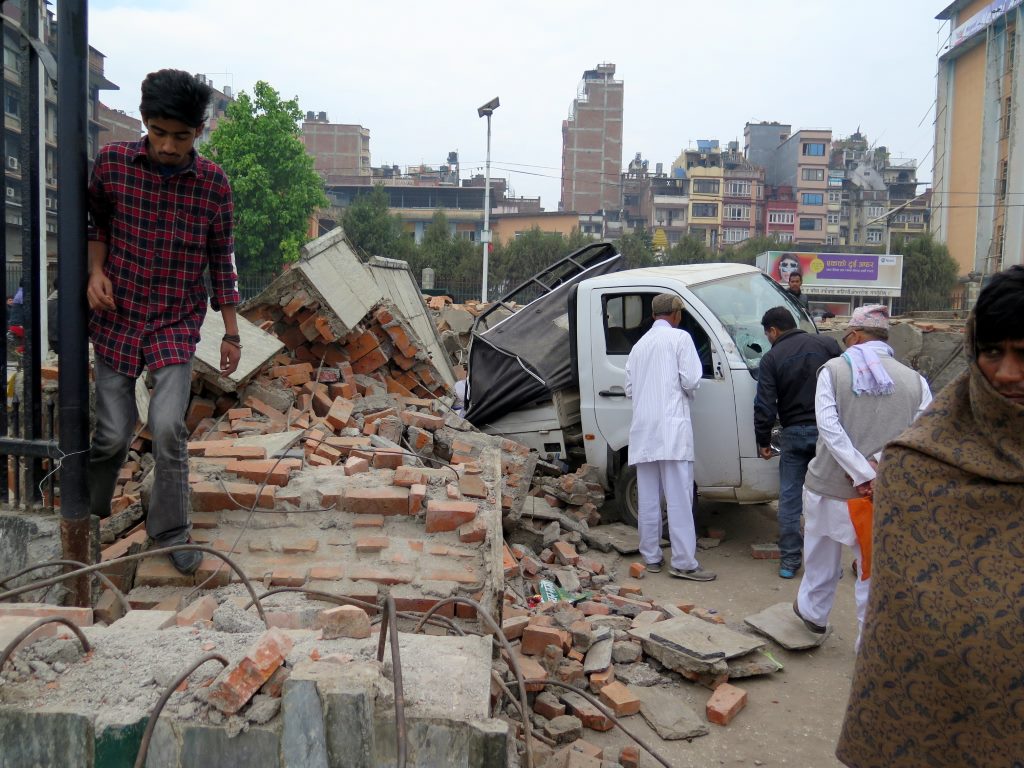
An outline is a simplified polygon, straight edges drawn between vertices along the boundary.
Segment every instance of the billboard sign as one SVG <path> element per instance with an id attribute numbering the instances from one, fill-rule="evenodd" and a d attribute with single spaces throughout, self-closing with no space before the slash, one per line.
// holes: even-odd
<path id="1" fill-rule="evenodd" d="M 1021 4 L 1022 0 L 994 0 L 954 29 L 950 36 L 949 47 L 953 48 L 963 43 L 985 29 L 1000 17 Z"/>
<path id="2" fill-rule="evenodd" d="M 802 291 L 808 295 L 895 297 L 901 296 L 902 276 L 902 255 L 876 254 L 803 253 L 783 251 L 767 251 L 757 256 L 756 265 L 783 286 L 787 286 L 790 274 L 799 273 L 802 277 Z"/>

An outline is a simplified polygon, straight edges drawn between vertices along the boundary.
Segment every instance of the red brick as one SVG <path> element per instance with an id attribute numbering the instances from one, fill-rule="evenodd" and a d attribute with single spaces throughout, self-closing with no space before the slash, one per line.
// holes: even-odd
<path id="1" fill-rule="evenodd" d="M 578 701 L 574 699 L 572 703 L 566 702 L 569 711 L 580 720 L 585 727 L 598 731 L 608 731 L 613 727 L 613 723 L 598 709 L 587 701 L 581 699 Z"/>
<path id="2" fill-rule="evenodd" d="M 640 764 L 639 759 L 639 749 L 635 746 L 626 746 L 621 748 L 618 759 L 619 764 L 624 768 L 639 768 Z"/>
<path id="3" fill-rule="evenodd" d="M 478 518 L 459 526 L 458 533 L 460 542 L 465 543 L 480 543 L 486 540 L 488 526 L 485 521 Z"/>
<path id="4" fill-rule="evenodd" d="M 478 584 L 482 579 L 479 574 L 466 570 L 444 569 L 437 570 L 428 571 L 423 574 L 423 580 L 442 581 L 453 581 L 460 584 Z"/>
<path id="5" fill-rule="evenodd" d="M 614 666 L 612 663 L 606 670 L 592 673 L 589 679 L 589 685 L 592 692 L 599 693 L 606 686 L 615 681 Z"/>
<path id="6" fill-rule="evenodd" d="M 353 362 L 353 371 L 357 374 L 368 374 L 386 365 L 388 361 L 387 355 L 378 347 L 374 349 L 359 359 Z"/>
<path id="7" fill-rule="evenodd" d="M 425 484 L 414 484 L 409 490 L 408 503 L 409 501 L 408 512 L 409 515 L 418 515 L 422 508 L 426 494 L 427 488 Z"/>
<path id="8" fill-rule="evenodd" d="M 323 639 L 351 638 L 364 639 L 370 637 L 370 624 L 368 614 L 360 607 L 348 605 L 343 605 L 321 611 L 316 617 L 315 628 L 321 629 Z"/>
<path id="9" fill-rule="evenodd" d="M 135 576 L 135 586 L 194 586 L 194 575 L 181 574 L 172 564 L 168 557 L 148 557 L 139 561 Z"/>
<path id="10" fill-rule="evenodd" d="M 297 363 L 288 365 L 272 367 L 269 374 L 273 378 L 289 378 L 297 374 L 305 376 L 307 382 L 314 371 L 312 364 L 308 363 Z"/>
<path id="11" fill-rule="evenodd" d="M 585 768 L 595 764 L 589 761 L 585 763 L 581 763 L 574 761 L 571 757 L 573 752 L 581 753 L 587 757 L 597 761 L 601 761 L 603 757 L 603 749 L 582 739 L 577 739 L 569 745 L 570 755 L 570 760 L 567 768 Z"/>
<path id="12" fill-rule="evenodd" d="M 377 536 L 375 537 L 364 537 L 356 540 L 356 549 L 357 553 L 371 553 L 378 552 L 388 547 L 390 542 L 388 538 L 383 536 Z"/>
<path id="13" fill-rule="evenodd" d="M 549 677 L 546 671 L 536 660 L 515 652 L 515 659 L 522 673 L 524 679 L 544 681 Z M 527 692 L 537 692 L 543 690 L 546 685 L 542 682 L 525 685 Z"/>
<path id="14" fill-rule="evenodd" d="M 213 614 L 218 605 L 216 600 L 211 596 L 207 595 L 194 601 L 178 612 L 174 622 L 179 626 L 184 627 L 190 626 L 197 621 L 208 621 L 212 620 Z"/>
<path id="15" fill-rule="evenodd" d="M 322 442 L 314 449 L 314 454 L 325 459 L 332 465 L 337 463 L 341 458 L 341 452 L 327 444 Z"/>
<path id="16" fill-rule="evenodd" d="M 78 626 L 93 626 L 93 612 L 92 608 L 66 606 L 58 606 L 41 603 L 0 603 L 0 618 L 7 616 L 14 616 L 29 617 L 35 619 L 53 617 L 60 617 L 68 619 Z"/>
<path id="17" fill-rule="evenodd" d="M 348 423 L 351 416 L 354 405 L 349 399 L 339 396 L 334 398 L 325 417 L 328 424 L 336 431 L 343 429 Z"/>
<path id="18" fill-rule="evenodd" d="M 399 415 L 403 423 L 407 426 L 415 426 L 430 431 L 435 431 L 444 426 L 444 417 L 415 411 L 403 410 Z"/>
<path id="19" fill-rule="evenodd" d="M 350 334 L 343 341 L 346 353 L 350 362 L 356 361 L 370 352 L 378 348 L 379 344 L 379 340 L 372 332 L 366 331 L 359 335 Z"/>
<path id="20" fill-rule="evenodd" d="M 339 565 L 320 565 L 311 567 L 309 571 L 309 576 L 310 580 L 334 581 L 342 579 L 344 575 L 343 567 Z"/>
<path id="21" fill-rule="evenodd" d="M 427 502 L 426 523 L 426 533 L 453 531 L 463 524 L 474 519 L 477 513 L 479 505 L 475 502 L 437 501 L 431 501 Z"/>
<path id="22" fill-rule="evenodd" d="M 713 723 L 724 726 L 729 724 L 734 718 L 745 706 L 747 702 L 747 691 L 727 683 L 722 683 L 713 692 L 706 705 L 706 715 L 708 720 Z"/>
<path id="23" fill-rule="evenodd" d="M 374 468 L 396 469 L 403 466 L 404 456 L 403 452 L 396 450 L 381 450 L 379 449 L 374 452 L 373 457 L 372 464 Z"/>
<path id="24" fill-rule="evenodd" d="M 215 405 L 213 401 L 206 398 L 197 397 L 193 397 L 186 413 L 185 421 L 187 430 L 192 433 L 203 419 L 212 417 L 215 412 Z"/>
<path id="25" fill-rule="evenodd" d="M 575 565 L 579 558 L 579 556 L 571 543 L 560 541 L 556 541 L 552 546 L 553 551 L 555 552 L 556 558 L 562 565 Z"/>
<path id="26" fill-rule="evenodd" d="M 602 687 L 599 694 L 601 700 L 613 710 L 618 718 L 639 713 L 641 702 L 622 682 L 614 681 Z"/>
<path id="27" fill-rule="evenodd" d="M 646 567 L 644 563 L 640 562 L 633 562 L 629 568 L 629 575 L 635 579 L 643 579 L 646 573 Z"/>
<path id="28" fill-rule="evenodd" d="M 384 523 L 384 519 L 382 515 L 356 515 L 353 522 L 353 527 L 358 528 L 382 528 Z"/>
<path id="29" fill-rule="evenodd" d="M 284 662 L 293 645 L 292 641 L 285 633 L 278 629 L 269 629 L 247 651 L 244 657 L 221 672 L 207 691 L 207 701 L 224 714 L 235 714 L 257 691 Z"/>
<path id="30" fill-rule="evenodd" d="M 459 486 L 455 483 L 447 483 L 446 486 L 446 494 L 449 499 L 454 500 L 458 500 L 462 498 L 461 491 L 460 493 Z"/>
<path id="31" fill-rule="evenodd" d="M 564 705 L 552 696 L 545 698 L 538 697 L 535 701 L 533 707 L 534 712 L 548 719 L 553 719 L 556 717 L 564 715 L 566 710 Z"/>
<path id="32" fill-rule="evenodd" d="M 287 485 L 291 470 L 300 469 L 302 464 L 301 459 L 288 459 L 257 459 L 235 460 L 229 461 L 226 467 L 226 471 L 251 481 L 258 483 L 266 481 L 268 485 L 281 486 Z"/>
<path id="33" fill-rule="evenodd" d="M 413 574 L 393 568 L 389 569 L 385 569 L 368 566 L 354 566 L 349 573 L 349 577 L 354 580 L 371 581 L 381 584 L 389 585 L 409 583 L 413 580 Z"/>
<path id="34" fill-rule="evenodd" d="M 525 629 L 529 623 L 529 618 L 524 616 L 505 618 L 502 622 L 502 633 L 508 641 L 520 639 Z"/>
<path id="35" fill-rule="evenodd" d="M 303 291 L 294 297 L 286 304 L 282 308 L 283 313 L 290 318 L 296 315 L 299 311 L 303 309 L 309 301 L 309 297 Z"/>
<path id="36" fill-rule="evenodd" d="M 254 411 L 263 415 L 271 422 L 275 429 L 283 429 L 287 422 L 286 415 L 253 396 L 248 396 L 244 402 L 245 406 L 249 407 Z"/>
<path id="37" fill-rule="evenodd" d="M 282 543 L 281 551 L 286 554 L 311 554 L 317 552 L 319 542 L 315 539 L 305 539 L 301 540 L 295 540 Z"/>
<path id="38" fill-rule="evenodd" d="M 530 624 L 523 629 L 521 644 L 521 652 L 526 655 L 543 655 L 546 647 L 552 645 L 560 649 L 564 646 L 562 632 L 554 627 L 547 627 Z"/>
<path id="39" fill-rule="evenodd" d="M 383 487 L 359 488 L 348 488 L 344 498 L 344 507 L 346 511 L 359 514 L 404 515 L 409 513 L 409 489 L 391 486 Z"/>
<path id="40" fill-rule="evenodd" d="M 303 586 L 307 579 L 309 569 L 304 566 L 300 566 L 290 565 L 286 566 L 282 565 L 273 568 L 271 575 L 271 586 Z"/>
<path id="41" fill-rule="evenodd" d="M 259 446 L 229 445 L 231 446 L 216 446 L 211 448 L 207 448 L 203 455 L 208 458 L 229 458 L 239 460 L 249 459 L 262 460 L 266 458 L 266 449 Z"/>
<path id="42" fill-rule="evenodd" d="M 410 466 L 400 466 L 395 469 L 393 484 L 397 486 L 408 487 L 418 484 L 425 484 L 427 481 L 425 472 L 421 468 Z"/>
<path id="43" fill-rule="evenodd" d="M 612 612 L 608 605 L 592 601 L 585 601 L 578 604 L 577 607 L 583 612 L 585 616 L 600 615 L 608 615 Z"/>
<path id="44" fill-rule="evenodd" d="M 257 500 L 256 493 L 259 487 L 250 483 L 223 483 L 210 481 L 198 483 L 192 486 L 191 493 L 192 510 L 207 512 L 251 507 Z M 260 494 L 257 508 L 270 509 L 274 507 L 275 486 L 267 485 Z"/>
<path id="45" fill-rule="evenodd" d="M 369 463 L 366 459 L 353 456 L 350 456 L 346 461 L 344 465 L 344 471 L 346 476 L 354 475 L 370 471 L 369 470 Z"/>

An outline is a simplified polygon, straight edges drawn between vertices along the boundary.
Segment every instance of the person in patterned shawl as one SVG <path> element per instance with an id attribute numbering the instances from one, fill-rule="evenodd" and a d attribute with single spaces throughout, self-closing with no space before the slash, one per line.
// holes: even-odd
<path id="1" fill-rule="evenodd" d="M 964 334 L 969 368 L 937 396 L 929 409 L 886 449 L 874 493 L 873 583 L 846 716 L 836 753 L 841 762 L 853 768 L 1007 768 L 1024 765 L 1024 276 L 1024 267 L 1016 266 L 995 275 L 982 291 Z"/>

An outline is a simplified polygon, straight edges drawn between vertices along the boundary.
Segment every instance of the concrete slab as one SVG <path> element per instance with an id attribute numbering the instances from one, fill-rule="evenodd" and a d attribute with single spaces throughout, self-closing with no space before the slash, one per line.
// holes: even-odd
<path id="1" fill-rule="evenodd" d="M 764 646 L 765 642 L 758 638 L 735 631 L 723 625 L 710 623 L 698 618 L 685 614 L 680 616 L 650 625 L 638 627 L 630 631 L 630 635 L 639 638 L 643 642 L 657 643 L 679 653 L 684 654 L 698 661 L 710 662 L 729 659 L 744 655 Z"/>
<path id="2" fill-rule="evenodd" d="M 651 728 L 655 730 L 659 737 L 665 740 L 689 740 L 709 734 L 709 729 L 702 717 L 683 702 L 679 691 L 671 688 L 657 687 L 630 689 L 641 701 L 641 715 Z"/>
<path id="3" fill-rule="evenodd" d="M 620 523 L 614 523 L 595 527 L 583 536 L 588 543 L 604 552 L 609 552 L 613 549 L 623 555 L 632 554 L 639 551 L 639 535 L 636 528 Z"/>
<path id="4" fill-rule="evenodd" d="M 787 650 L 805 650 L 820 646 L 831 632 L 831 628 L 823 634 L 816 634 L 807 629 L 793 611 L 792 604 L 783 602 L 775 604 L 761 612 L 745 618 L 744 622 L 758 632 L 770 638 Z"/>
<path id="5" fill-rule="evenodd" d="M 225 331 L 221 313 L 210 310 L 206 315 L 201 330 L 201 339 L 196 348 L 195 370 L 220 390 L 226 392 L 234 392 L 251 378 L 267 361 L 284 348 L 284 344 L 275 336 L 265 332 L 239 314 L 237 320 L 243 349 L 238 369 L 226 378 L 220 374 L 220 350 L 222 337 Z"/>
<path id="6" fill-rule="evenodd" d="M 352 330 L 374 306 L 384 298 L 384 292 L 380 289 L 369 270 L 358 258 L 345 239 L 343 229 L 337 228 L 302 247 L 302 259 L 293 267 L 305 277 L 309 287 L 319 294 L 348 332 Z"/>
<path id="7" fill-rule="evenodd" d="M 490 691 L 491 641 L 489 637 L 470 635 L 464 637 L 416 635 L 400 633 L 400 646 L 407 717 L 458 720 L 480 720 L 488 717 Z M 385 655 L 385 671 L 390 675 L 390 650 Z"/>

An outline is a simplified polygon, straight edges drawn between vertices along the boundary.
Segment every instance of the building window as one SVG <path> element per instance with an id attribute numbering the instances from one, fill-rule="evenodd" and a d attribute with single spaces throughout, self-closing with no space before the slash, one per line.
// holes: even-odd
<path id="1" fill-rule="evenodd" d="M 879 218 L 883 216 L 885 211 L 883 206 L 868 206 L 866 216 L 871 219 Z"/>
<path id="2" fill-rule="evenodd" d="M 5 93 L 5 113 L 15 118 L 19 117 L 19 100 L 16 93 L 9 91 Z"/>
<path id="3" fill-rule="evenodd" d="M 703 228 L 691 228 L 689 231 L 689 235 L 697 239 L 701 242 L 705 242 L 707 238 L 707 230 Z"/>
<path id="4" fill-rule="evenodd" d="M 778 211 L 770 211 L 768 217 L 768 224 L 787 224 L 792 225 L 794 222 L 794 215 L 792 212 Z"/>
<path id="5" fill-rule="evenodd" d="M 718 205 L 715 203 L 693 203 L 691 210 L 691 218 L 713 218 L 717 216 L 718 212 Z"/>
<path id="6" fill-rule="evenodd" d="M 833 235 L 826 235 L 826 245 L 837 245 L 837 237 Z"/>
<path id="7" fill-rule="evenodd" d="M 806 193 L 806 192 L 801 195 L 803 205 L 812 206 L 819 206 L 824 204 L 824 197 L 823 193 Z"/>
<path id="8" fill-rule="evenodd" d="M 718 180 L 710 179 L 695 179 L 693 182 L 693 186 L 692 190 L 694 193 L 705 194 L 718 194 L 720 189 L 720 183 Z"/>
<path id="9" fill-rule="evenodd" d="M 730 205 L 726 205 L 724 208 L 724 219 L 731 220 L 749 221 L 750 217 L 750 206 Z"/>
<path id="10" fill-rule="evenodd" d="M 829 213 L 827 216 L 827 224 L 838 224 L 840 220 L 839 214 L 833 213 Z"/>
<path id="11" fill-rule="evenodd" d="M 998 197 L 1000 201 L 1004 201 L 1007 195 L 1008 175 L 1008 161 L 1004 159 L 1001 163 L 1000 177 L 998 181 Z"/>
<path id="12" fill-rule="evenodd" d="M 867 229 L 866 242 L 869 243 L 876 244 L 882 242 L 882 231 L 875 229 Z"/>
<path id="13" fill-rule="evenodd" d="M 792 242 L 792 233 L 788 232 L 779 232 L 774 234 L 775 239 L 780 243 L 787 243 Z"/>
<path id="14" fill-rule="evenodd" d="M 751 191 L 751 183 L 748 181 L 729 181 L 727 184 L 727 190 L 726 194 L 730 196 L 741 197 L 750 197 Z"/>
<path id="15" fill-rule="evenodd" d="M 822 228 L 822 220 L 819 218 L 800 218 L 799 223 L 799 229 L 802 231 L 820 231 Z"/>
<path id="16" fill-rule="evenodd" d="M 723 233 L 723 240 L 727 243 L 739 243 L 749 238 L 749 231 L 745 229 L 730 228 L 726 228 Z"/>
<path id="17" fill-rule="evenodd" d="M 824 157 L 825 153 L 825 144 L 821 142 L 808 142 L 802 144 L 802 154 L 805 156 L 813 156 Z"/>
<path id="18" fill-rule="evenodd" d="M 1006 96 L 1003 102 L 1003 111 L 1001 123 L 1001 137 L 1005 138 L 1009 137 L 1011 124 L 1012 104 L 1012 96 Z"/>
<path id="19" fill-rule="evenodd" d="M 828 194 L 828 202 L 833 203 L 841 202 L 842 197 L 842 193 L 838 191 L 830 191 Z"/>
<path id="20" fill-rule="evenodd" d="M 803 168 L 801 171 L 801 178 L 805 181 L 823 181 L 825 172 L 823 168 Z"/>

